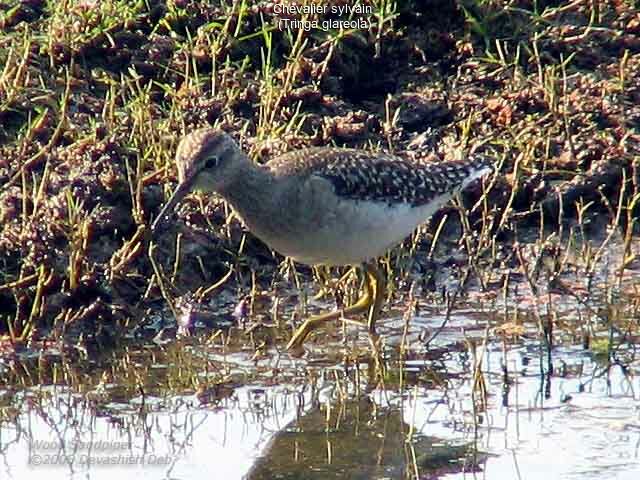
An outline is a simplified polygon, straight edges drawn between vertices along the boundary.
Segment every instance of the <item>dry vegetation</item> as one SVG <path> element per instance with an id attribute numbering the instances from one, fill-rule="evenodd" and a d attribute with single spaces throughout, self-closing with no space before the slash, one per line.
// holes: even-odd
<path id="1" fill-rule="evenodd" d="M 232 133 L 257 162 L 301 146 L 334 144 L 371 149 L 385 149 L 416 159 L 463 156 L 472 149 L 493 156 L 499 171 L 485 186 L 468 193 L 467 207 L 484 198 L 471 215 L 460 214 L 464 238 L 460 245 L 472 276 L 487 290 L 506 289 L 516 275 L 536 293 L 541 282 L 562 292 L 562 274 L 593 278 L 601 273 L 602 259 L 616 231 L 624 248 L 616 273 L 621 291 L 624 270 L 635 266 L 633 251 L 640 145 L 640 20 L 637 2 L 628 1 L 369 0 L 375 11 L 368 29 L 349 31 L 278 31 L 271 2 L 231 1 L 23 1 L 0 2 L 0 337 L 4 346 L 65 335 L 100 344 L 134 325 L 159 306 L 159 271 L 176 285 L 177 294 L 214 284 L 232 269 L 230 285 L 246 289 L 289 270 L 285 263 L 244 232 L 220 200 L 193 196 L 180 209 L 177 230 L 182 232 L 177 245 L 172 237 L 161 244 L 160 269 L 155 271 L 148 258 L 148 226 L 174 184 L 173 151 L 184 132 L 209 123 Z M 418 250 L 428 260 L 433 235 L 421 235 L 393 254 L 392 271 L 419 267 L 402 261 Z M 529 246 L 521 246 L 520 230 L 540 225 Z M 588 306 L 592 284 L 578 303 Z M 543 331 L 547 316 L 535 313 Z M 629 311 L 614 318 L 626 323 Z M 625 304 L 635 312 L 635 300 Z"/>

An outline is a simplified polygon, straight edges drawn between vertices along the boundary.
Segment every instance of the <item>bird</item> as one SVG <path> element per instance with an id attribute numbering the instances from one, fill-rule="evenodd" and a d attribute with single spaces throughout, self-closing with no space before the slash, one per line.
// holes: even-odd
<path id="1" fill-rule="evenodd" d="M 178 176 L 178 186 L 151 225 L 152 238 L 157 238 L 171 213 L 184 196 L 193 191 L 215 192 L 225 200 L 250 232 L 273 250 L 300 263 L 312 266 L 353 266 L 365 272 L 364 292 L 354 304 L 343 309 L 324 313 L 306 319 L 289 340 L 287 347 L 290 352 L 300 351 L 309 334 L 318 327 L 332 320 L 367 313 L 366 321 L 360 321 L 375 335 L 375 324 L 382 306 L 386 287 L 385 280 L 377 265 L 377 259 L 402 241 L 468 184 L 492 171 L 491 162 L 485 157 L 425 164 L 412 162 L 401 157 L 386 153 L 375 153 L 364 150 L 333 147 L 309 147 L 282 154 L 263 164 L 252 161 L 241 149 L 230 134 L 210 126 L 187 133 L 178 144 L 175 157 Z"/>

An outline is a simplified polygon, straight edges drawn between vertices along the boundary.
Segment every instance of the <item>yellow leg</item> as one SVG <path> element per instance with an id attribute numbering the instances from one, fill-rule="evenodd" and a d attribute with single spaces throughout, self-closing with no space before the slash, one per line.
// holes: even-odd
<path id="1" fill-rule="evenodd" d="M 357 314 L 368 311 L 367 325 L 370 333 L 375 333 L 375 321 L 377 320 L 384 299 L 385 281 L 382 275 L 375 265 L 364 264 L 365 275 L 365 291 L 361 298 L 354 304 L 344 309 L 333 312 L 329 312 L 308 318 L 297 330 L 287 345 L 287 349 L 294 352 L 299 352 L 302 345 L 311 331 L 325 323 L 339 318 L 343 315 L 348 316 Z"/>
<path id="2" fill-rule="evenodd" d="M 319 282 L 320 288 L 318 292 L 311 298 L 314 300 L 319 300 L 328 294 L 330 288 L 328 286 L 329 281 L 326 267 L 322 266 L 313 267 L 313 271 L 315 279 Z"/>
<path id="3" fill-rule="evenodd" d="M 373 301 L 368 313 L 367 323 L 369 334 L 375 334 L 375 323 L 378 318 L 384 301 L 386 289 L 386 279 L 384 275 L 377 266 L 366 265 L 365 268 L 369 281 L 371 281 L 371 286 L 373 293 Z"/>

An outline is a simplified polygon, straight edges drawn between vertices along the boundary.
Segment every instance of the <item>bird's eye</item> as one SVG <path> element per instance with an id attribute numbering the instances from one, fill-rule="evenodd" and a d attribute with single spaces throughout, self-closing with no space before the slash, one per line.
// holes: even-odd
<path id="1" fill-rule="evenodd" d="M 218 163 L 218 157 L 216 156 L 212 156 L 207 158 L 205 165 L 206 168 L 209 169 L 217 167 Z"/>

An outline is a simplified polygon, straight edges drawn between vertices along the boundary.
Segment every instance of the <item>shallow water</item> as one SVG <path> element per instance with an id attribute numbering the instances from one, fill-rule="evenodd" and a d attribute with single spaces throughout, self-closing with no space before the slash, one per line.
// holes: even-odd
<path id="1" fill-rule="evenodd" d="M 256 360 L 251 353 L 196 339 L 163 348 L 156 346 L 126 353 L 134 370 L 150 361 L 148 385 L 180 377 L 174 347 L 182 355 L 192 354 L 196 371 L 199 360 L 206 369 L 194 373 L 201 380 L 212 379 L 208 390 L 195 393 L 190 388 L 137 392 L 135 386 L 118 385 L 116 367 L 108 362 L 87 371 L 101 380 L 94 385 L 44 385 L 0 390 L 0 477 L 18 479 L 45 473 L 49 479 L 113 479 L 114 474 L 127 478 L 221 479 L 322 478 L 480 478 L 503 479 L 523 478 L 568 479 L 638 478 L 640 471 L 640 406 L 638 378 L 639 363 L 630 350 L 618 350 L 618 357 L 627 359 L 624 367 L 600 361 L 591 351 L 565 344 L 552 348 L 553 375 L 544 374 L 549 365 L 537 339 L 505 343 L 495 340 L 477 348 L 488 393 L 486 408 L 472 398 L 474 361 L 462 345 L 467 341 L 481 343 L 485 331 L 481 321 L 460 310 L 427 349 L 420 346 L 420 332 L 437 330 L 443 318 L 423 313 L 414 319 L 408 338 L 412 347 L 403 363 L 392 346 L 400 336 L 402 319 L 386 322 L 382 330 L 387 341 L 387 372 L 382 383 L 376 379 L 371 363 L 361 354 L 358 361 L 343 362 L 326 352 L 352 351 L 340 343 L 311 345 L 309 360 L 294 359 L 271 348 Z M 2 363 L 3 375 L 18 367 L 15 360 Z M 367 347 L 364 335 L 355 343 Z"/>

